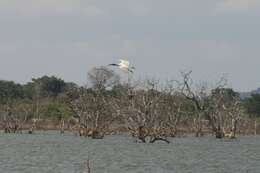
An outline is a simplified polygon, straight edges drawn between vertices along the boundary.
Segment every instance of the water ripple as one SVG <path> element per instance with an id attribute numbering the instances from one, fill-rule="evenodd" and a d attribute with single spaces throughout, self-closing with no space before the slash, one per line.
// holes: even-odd
<path id="1" fill-rule="evenodd" d="M 255 136 L 239 137 L 239 140 L 218 140 L 212 137 L 196 138 L 191 137 L 171 139 L 172 143 L 168 144 L 160 142 L 153 144 L 134 143 L 128 136 L 109 136 L 102 140 L 93 140 L 74 136 L 69 134 L 61 135 L 57 132 L 40 132 L 42 133 L 32 135 L 0 134 L 0 172 L 7 173 L 83 173 L 85 163 L 89 158 L 91 167 L 93 173 L 204 173 L 228 173 L 232 172 L 241 173 L 247 172 L 252 173 L 259 173 L 260 167 L 260 136 Z"/>

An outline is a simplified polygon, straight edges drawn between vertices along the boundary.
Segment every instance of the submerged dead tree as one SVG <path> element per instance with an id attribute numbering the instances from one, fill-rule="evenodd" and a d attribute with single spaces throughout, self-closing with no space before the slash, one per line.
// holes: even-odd
<path id="1" fill-rule="evenodd" d="M 193 72 L 191 71 L 190 71 L 186 73 L 182 73 L 183 81 L 183 91 L 182 93 L 184 97 L 192 102 L 194 106 L 195 111 L 194 114 L 195 114 L 193 122 L 194 122 L 195 135 L 196 137 L 203 136 L 202 125 L 202 118 L 205 117 L 211 122 L 211 118 L 208 113 L 208 94 L 206 90 L 206 86 L 202 86 L 198 89 L 196 90 L 192 88 L 193 81 L 192 80 L 189 75 Z M 215 129 L 215 127 L 213 124 L 212 128 Z"/>
<path id="2" fill-rule="evenodd" d="M 22 133 L 23 130 L 28 130 L 28 134 L 32 134 L 36 128 L 36 125 L 41 119 L 34 117 L 39 117 L 35 115 L 39 115 L 37 110 L 39 110 L 38 108 L 36 109 L 33 101 L 29 99 L 25 99 L 21 100 L 16 100 L 11 103 L 12 104 L 1 105 L 0 111 L 1 117 L 1 125 L 4 130 L 5 133 Z"/>
<path id="3" fill-rule="evenodd" d="M 166 126 L 166 120 L 164 116 L 162 116 L 161 105 L 163 100 L 162 99 L 163 93 L 158 90 L 158 81 L 152 80 L 146 80 L 143 84 L 139 83 L 136 88 L 128 87 L 128 93 L 124 95 L 121 99 L 121 104 L 124 103 L 124 105 L 120 107 L 122 108 L 121 114 L 123 115 L 127 125 L 133 137 L 134 137 L 144 143 L 148 142 L 152 143 L 156 141 L 161 140 L 169 143 L 169 140 L 167 139 Z"/>
<path id="4" fill-rule="evenodd" d="M 7 105 L 1 105 L 1 113 L 0 111 L 1 117 L 1 128 L 5 130 L 3 131 L 6 133 L 11 133 L 13 130 L 11 122 L 12 122 L 12 113 L 9 106 Z"/>
<path id="5" fill-rule="evenodd" d="M 168 136 L 172 137 L 176 137 L 176 136 L 178 132 L 178 126 L 181 121 L 183 117 L 187 116 L 189 114 L 188 109 L 186 105 L 186 101 L 182 94 L 183 90 L 183 88 L 181 87 L 179 82 L 175 81 L 168 81 L 165 87 L 162 92 L 163 92 L 162 103 L 161 101 L 160 108 L 161 116 L 163 116 L 165 122 L 164 124 L 167 131 Z"/>
<path id="6" fill-rule="evenodd" d="M 23 102 L 19 101 L 17 101 L 10 104 L 1 106 L 1 122 L 2 128 L 3 128 L 5 133 L 22 133 L 22 131 L 24 128 L 24 124 L 29 121 L 29 120 L 32 116 L 32 109 L 31 104 L 24 101 Z"/>
<path id="7" fill-rule="evenodd" d="M 234 138 L 236 134 L 237 127 L 237 123 L 240 118 L 240 115 L 242 111 L 240 101 L 239 95 L 229 88 L 225 88 L 226 84 L 226 79 L 222 78 L 217 84 L 215 88 L 209 91 L 203 86 L 197 91 L 199 92 L 194 91 L 191 87 L 192 81 L 190 77 L 191 71 L 187 73 L 183 73 L 183 84 L 185 89 L 183 94 L 187 99 L 193 101 L 195 109 L 197 113 L 196 120 L 196 136 L 201 136 L 202 130 L 201 120 L 203 116 L 208 121 L 210 126 L 211 126 L 212 130 L 215 134 L 216 138 L 220 138 L 227 137 Z"/>
<path id="8" fill-rule="evenodd" d="M 217 128 L 215 133 L 217 138 L 221 138 L 226 137 L 231 138 L 235 138 L 237 129 L 237 124 L 240 119 L 243 109 L 242 111 L 241 101 L 239 95 L 229 88 L 217 88 L 213 90 L 210 97 L 211 103 L 211 111 L 212 123 L 214 123 Z"/>
<path id="9" fill-rule="evenodd" d="M 88 74 L 89 79 L 92 85 L 92 88 L 79 88 L 69 99 L 68 105 L 73 113 L 73 118 L 76 119 L 78 130 L 79 128 L 79 134 L 85 136 L 90 136 L 94 139 L 103 138 L 105 134 L 108 130 L 110 125 L 119 115 L 117 109 L 118 109 L 117 105 L 113 103 L 113 97 L 107 93 L 107 89 L 116 83 L 120 79 L 113 71 L 109 70 L 104 67 L 99 68 L 95 68 L 91 70 Z"/>

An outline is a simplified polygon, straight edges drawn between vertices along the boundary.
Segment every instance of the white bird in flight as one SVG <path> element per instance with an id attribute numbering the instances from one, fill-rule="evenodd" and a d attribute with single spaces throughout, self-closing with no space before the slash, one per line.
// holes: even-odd
<path id="1" fill-rule="evenodd" d="M 108 65 L 116 66 L 125 71 L 127 71 L 133 73 L 133 69 L 134 71 L 135 67 L 130 67 L 130 64 L 128 60 L 126 60 L 120 59 L 120 61 L 119 59 L 120 63 L 116 64 L 115 63 L 111 64 Z"/>

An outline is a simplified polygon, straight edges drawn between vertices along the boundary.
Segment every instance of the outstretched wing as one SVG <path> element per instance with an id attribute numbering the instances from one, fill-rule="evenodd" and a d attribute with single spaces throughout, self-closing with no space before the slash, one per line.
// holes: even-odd
<path id="1" fill-rule="evenodd" d="M 107 65 L 116 66 L 120 66 L 118 64 L 112 63 L 113 64 L 109 64 Z"/>
<path id="2" fill-rule="evenodd" d="M 132 69 L 128 69 L 128 72 L 133 73 L 133 70 Z"/>
<path id="3" fill-rule="evenodd" d="M 120 59 L 120 61 L 119 65 L 123 66 L 124 67 L 128 68 L 130 64 L 128 60 L 126 60 Z"/>

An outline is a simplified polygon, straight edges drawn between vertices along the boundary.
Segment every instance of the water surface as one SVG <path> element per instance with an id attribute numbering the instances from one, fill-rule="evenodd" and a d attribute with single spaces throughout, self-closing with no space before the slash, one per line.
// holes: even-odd
<path id="1" fill-rule="evenodd" d="M 41 132 L 32 135 L 26 134 L 6 134 L 0 133 L 0 173 L 83 173 L 85 168 L 86 162 L 89 158 L 92 173 L 205 173 L 260 173 L 260 136 L 242 136 L 235 140 L 218 140 L 212 137 L 195 138 L 191 137 L 170 139 L 170 144 L 160 142 L 153 144 L 149 144 L 135 143 L 131 138 L 126 135 L 114 136 L 108 136 L 103 140 L 94 140 L 78 137 L 71 134 L 67 134 L 61 135 L 57 132 Z"/>

